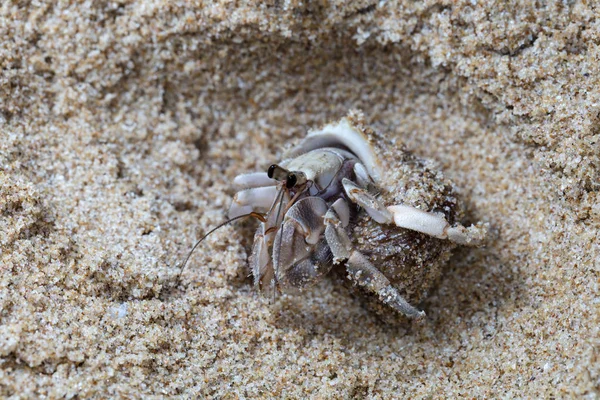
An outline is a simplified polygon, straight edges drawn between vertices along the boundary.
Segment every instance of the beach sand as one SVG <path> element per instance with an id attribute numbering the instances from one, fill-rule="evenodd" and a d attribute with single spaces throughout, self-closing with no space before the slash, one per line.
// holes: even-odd
<path id="1" fill-rule="evenodd" d="M 592 4 L 560 1 L 541 8 L 538 2 L 414 1 L 321 1 L 173 2 L 157 0 L 104 2 L 7 1 L 0 6 L 0 296 L 0 398 L 154 398 L 180 396 L 184 398 L 598 398 L 600 394 L 600 114 L 600 19 Z M 263 170 L 280 159 L 283 148 L 308 130 L 337 119 L 359 107 L 373 127 L 437 163 L 456 186 L 466 210 L 467 222 L 484 221 L 490 225 L 486 247 L 456 249 L 439 284 L 421 305 L 428 317 L 421 323 L 386 324 L 331 279 L 298 295 L 283 295 L 273 302 L 255 293 L 249 277 L 247 260 L 255 224 L 247 221 L 220 229 L 202 244 L 178 281 L 178 265 L 199 236 L 224 220 L 234 192 L 231 181 L 239 173 Z"/>

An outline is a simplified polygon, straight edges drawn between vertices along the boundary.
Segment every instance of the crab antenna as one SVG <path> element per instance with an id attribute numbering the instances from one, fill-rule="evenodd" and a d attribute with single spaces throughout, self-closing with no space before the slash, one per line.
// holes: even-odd
<path id="1" fill-rule="evenodd" d="M 211 234 L 222 227 L 231 223 L 239 219 L 247 217 L 252 217 L 257 219 L 264 223 L 266 220 L 264 215 L 256 212 L 250 212 L 250 213 L 237 216 L 226 221 L 218 225 L 212 229 L 196 242 L 181 265 L 181 268 L 177 277 L 178 282 L 184 270 L 186 265 L 192 254 L 199 245 L 202 242 Z"/>

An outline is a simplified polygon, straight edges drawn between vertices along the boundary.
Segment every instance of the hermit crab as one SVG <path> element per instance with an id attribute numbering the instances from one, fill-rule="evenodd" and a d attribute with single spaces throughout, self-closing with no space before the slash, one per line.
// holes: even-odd
<path id="1" fill-rule="evenodd" d="M 485 226 L 481 224 L 465 227 L 459 223 L 463 214 L 451 183 L 429 162 L 413 155 L 399 143 L 388 139 L 367 126 L 360 111 L 352 111 L 339 121 L 309 132 L 306 137 L 283 153 L 283 161 L 269 166 L 267 171 L 238 175 L 233 182 L 240 190 L 235 196 L 228 215 L 233 219 L 246 215 L 258 216 L 261 221 L 255 234 L 249 262 L 255 285 L 259 290 L 285 291 L 292 288 L 304 288 L 316 282 L 337 266 L 349 282 L 380 302 L 408 317 L 417 317 L 425 314 L 407 301 L 419 301 L 440 275 L 441 268 L 456 245 L 480 245 L 485 235 Z"/>
<path id="2" fill-rule="evenodd" d="M 452 185 L 432 163 L 412 155 L 401 143 L 392 141 L 367 126 L 360 111 L 352 111 L 339 121 L 309 132 L 306 137 L 283 153 L 283 161 L 269 166 L 267 171 L 238 175 L 233 182 L 239 189 L 229 210 L 229 221 L 252 215 L 261 221 L 255 234 L 249 262 L 255 285 L 258 290 L 284 291 L 305 288 L 336 269 L 351 286 L 363 292 L 379 305 L 384 305 L 408 317 L 419 317 L 425 314 L 409 303 L 419 301 L 439 277 L 443 265 L 456 245 L 480 245 L 485 235 L 485 227 L 482 223 L 467 228 L 460 224 L 462 211 Z"/>

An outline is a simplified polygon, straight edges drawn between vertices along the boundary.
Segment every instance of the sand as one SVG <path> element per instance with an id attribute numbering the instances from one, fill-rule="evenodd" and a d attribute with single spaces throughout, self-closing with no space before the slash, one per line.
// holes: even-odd
<path id="1" fill-rule="evenodd" d="M 540 2 L 358 1 L 344 3 L 320 1 L 172 2 L 159 0 L 103 2 L 4 1 L 0 12 L 0 398 L 159 398 L 163 397 L 240 398 L 598 398 L 600 394 L 600 237 L 600 119 L 599 20 L 593 2 L 557 2 L 541 7 Z M 179 280 L 177 266 L 197 237 L 224 219 L 234 191 L 230 182 L 237 173 L 264 170 L 281 155 L 282 148 L 311 128 L 339 118 L 352 108 L 361 108 L 374 128 L 407 144 L 416 154 L 433 159 L 455 183 L 467 211 L 467 221 L 491 224 L 486 247 L 457 249 L 438 286 L 421 305 L 428 315 L 423 323 L 388 324 L 334 282 L 328 279 L 302 294 L 281 296 L 273 304 L 253 291 L 246 266 L 254 225 L 246 222 L 221 229 L 202 245 Z"/>

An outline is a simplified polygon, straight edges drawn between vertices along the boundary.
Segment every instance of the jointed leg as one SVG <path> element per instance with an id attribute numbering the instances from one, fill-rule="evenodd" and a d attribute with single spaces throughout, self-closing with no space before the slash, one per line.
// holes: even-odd
<path id="1" fill-rule="evenodd" d="M 346 269 L 351 280 L 368 291 L 378 295 L 381 301 L 393 308 L 397 311 L 409 317 L 421 317 L 425 316 L 425 312 L 417 309 L 408 303 L 391 284 L 387 278 L 376 268 L 372 265 L 364 255 L 357 251 L 353 251 L 347 262 Z"/>
<path id="2" fill-rule="evenodd" d="M 397 311 L 409 317 L 420 317 L 426 314 L 410 305 L 391 284 L 387 277 L 371 264 L 367 258 L 358 251 L 352 248 L 351 241 L 345 229 L 346 228 L 338 216 L 335 210 L 336 203 L 344 200 L 339 199 L 325 215 L 325 236 L 334 257 L 334 263 L 346 261 L 346 268 L 349 278 L 356 284 L 362 287 L 366 290 L 377 295 L 382 302 L 393 308 Z"/>
<path id="3" fill-rule="evenodd" d="M 467 228 L 459 224 L 451 226 L 441 214 L 423 211 L 414 207 L 406 205 L 395 205 L 386 207 L 374 196 L 366 190 L 358 186 L 348 179 L 342 181 L 345 190 L 351 200 L 365 209 L 369 216 L 379 223 L 393 223 L 397 226 L 426 234 L 441 239 L 447 239 L 458 244 L 471 245 L 478 245 L 483 239 L 485 235 L 485 229 L 481 226 L 472 226 Z"/>
<path id="4" fill-rule="evenodd" d="M 256 172 L 252 173 L 243 174 L 239 175 L 234 178 L 233 183 L 235 186 L 241 189 L 252 188 L 264 187 L 269 186 L 274 186 L 278 183 L 276 180 L 269 178 L 267 172 Z"/>
<path id="5" fill-rule="evenodd" d="M 256 232 L 254 238 L 252 252 L 249 259 L 249 263 L 254 279 L 254 284 L 259 290 L 265 288 L 267 283 L 271 282 L 274 277 L 274 273 L 270 256 L 268 242 L 273 233 L 265 234 L 265 224 L 261 223 Z"/>
<path id="6" fill-rule="evenodd" d="M 332 256 L 329 248 L 325 241 L 321 241 L 314 247 L 312 252 L 305 258 L 289 266 L 284 272 L 280 271 L 280 278 L 277 282 L 283 287 L 289 286 L 301 289 L 310 286 L 315 283 L 330 271 L 333 265 L 331 261 Z"/>
<path id="7" fill-rule="evenodd" d="M 317 197 L 308 197 L 298 201 L 286 212 L 284 220 L 277 232 L 273 245 L 273 267 L 275 271 L 275 277 L 278 283 L 283 286 L 303 287 L 315 281 L 321 276 L 327 273 L 332 264 L 324 260 L 330 256 L 322 239 L 322 234 L 325 228 L 323 221 L 323 216 L 327 211 L 327 205 L 325 201 Z"/>
<path id="8" fill-rule="evenodd" d="M 344 189 L 350 200 L 365 209 L 365 210 L 373 220 L 379 223 L 392 223 L 393 217 L 390 211 L 374 196 L 365 189 L 358 186 L 353 182 L 345 177 L 342 182 Z"/>
<path id="9" fill-rule="evenodd" d="M 261 187 L 248 189 L 237 192 L 229 210 L 229 218 L 233 218 L 240 215 L 246 214 L 253 211 L 266 211 L 272 206 L 274 201 L 277 196 L 278 190 L 277 186 L 270 186 L 266 187 Z"/>
<path id="10" fill-rule="evenodd" d="M 464 245 L 479 245 L 483 240 L 485 236 L 485 228 L 481 225 L 473 225 L 467 228 L 459 224 L 451 226 L 441 214 L 426 212 L 410 206 L 404 205 L 394 205 L 386 208 L 393 214 L 394 223 L 398 226 L 424 233 L 431 236 L 441 239 L 447 239 L 453 242 Z"/>

